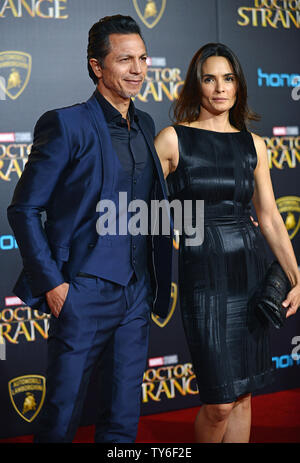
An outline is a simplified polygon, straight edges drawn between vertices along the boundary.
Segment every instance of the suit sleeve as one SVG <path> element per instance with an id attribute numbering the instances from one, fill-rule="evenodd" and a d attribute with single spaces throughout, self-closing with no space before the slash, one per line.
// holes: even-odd
<path id="1" fill-rule="evenodd" d="M 47 206 L 51 200 L 56 185 L 65 169 L 70 161 L 70 148 L 66 130 L 59 114 L 55 111 L 46 112 L 35 125 L 33 146 L 22 175 L 15 189 L 12 201 L 8 209 L 8 220 L 13 231 L 21 253 L 25 272 L 33 296 L 39 296 L 64 282 L 63 276 L 57 267 L 56 262 L 52 257 L 50 248 L 42 224 L 42 212 L 47 210 Z"/>

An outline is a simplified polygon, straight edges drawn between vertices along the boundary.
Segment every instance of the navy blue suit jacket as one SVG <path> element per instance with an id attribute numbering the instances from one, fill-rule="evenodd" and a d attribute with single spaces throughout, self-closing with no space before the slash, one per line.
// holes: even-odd
<path id="1" fill-rule="evenodd" d="M 69 281 L 77 274 L 90 246 L 97 241 L 96 223 L 98 216 L 96 212 L 96 205 L 101 198 L 109 198 L 114 182 L 116 156 L 114 155 L 110 136 L 102 110 L 94 94 L 87 102 L 47 112 L 38 121 L 35 127 L 33 146 L 23 173 L 16 187 L 11 204 L 8 209 L 8 220 L 14 232 L 21 254 L 24 268 L 14 288 L 14 293 L 29 306 L 40 311 L 50 312 L 45 297 L 45 293 L 64 282 Z M 170 235 L 152 237 L 152 256 L 150 269 L 154 284 L 154 296 L 153 312 L 163 318 L 167 315 L 169 306 L 172 275 L 172 229 Z M 156 179 L 153 193 L 156 199 L 167 199 L 166 187 L 160 163 L 153 143 L 155 132 L 153 120 L 147 113 L 136 109 L 139 119 L 139 124 L 151 151 L 156 169 Z M 42 212 L 46 211 L 46 220 L 43 224 Z"/>

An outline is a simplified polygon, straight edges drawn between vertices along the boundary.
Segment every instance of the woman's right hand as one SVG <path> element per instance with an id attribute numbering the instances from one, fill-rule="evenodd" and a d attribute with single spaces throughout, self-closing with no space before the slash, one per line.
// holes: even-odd
<path id="1" fill-rule="evenodd" d="M 287 308 L 286 318 L 296 313 L 300 305 L 300 283 L 298 283 L 290 290 L 285 300 L 283 301 L 282 305 L 286 308 Z"/>
<path id="2" fill-rule="evenodd" d="M 252 216 L 250 216 L 250 218 L 253 224 L 257 227 L 259 226 L 257 225 L 259 225 L 257 221 L 256 222 Z"/>

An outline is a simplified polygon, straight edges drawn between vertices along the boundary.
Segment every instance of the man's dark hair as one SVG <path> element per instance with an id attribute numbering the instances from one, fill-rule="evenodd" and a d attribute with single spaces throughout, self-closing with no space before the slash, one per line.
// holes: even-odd
<path id="1" fill-rule="evenodd" d="M 87 51 L 88 71 L 91 78 L 96 85 L 98 83 L 98 79 L 94 73 L 89 63 L 90 58 L 96 58 L 103 68 L 104 59 L 110 51 L 110 42 L 109 38 L 110 34 L 139 34 L 143 41 L 144 41 L 139 27 L 135 20 L 129 16 L 116 15 L 112 16 L 107 16 L 102 18 L 92 26 L 89 32 L 89 37 Z"/>

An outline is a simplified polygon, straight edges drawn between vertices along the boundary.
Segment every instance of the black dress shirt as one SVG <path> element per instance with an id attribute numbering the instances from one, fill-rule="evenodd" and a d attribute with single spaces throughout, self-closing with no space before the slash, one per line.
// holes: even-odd
<path id="1" fill-rule="evenodd" d="M 98 90 L 96 90 L 96 95 L 97 99 L 100 104 L 106 120 L 111 137 L 113 147 L 119 159 L 124 170 L 130 173 L 135 177 L 139 175 L 145 166 L 147 160 L 147 156 L 151 155 L 150 150 L 138 125 L 138 119 L 133 102 L 131 101 L 129 106 L 128 115 L 130 123 L 130 130 L 128 126 L 127 120 L 122 117 L 121 113 L 108 102 Z"/>

